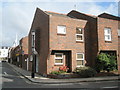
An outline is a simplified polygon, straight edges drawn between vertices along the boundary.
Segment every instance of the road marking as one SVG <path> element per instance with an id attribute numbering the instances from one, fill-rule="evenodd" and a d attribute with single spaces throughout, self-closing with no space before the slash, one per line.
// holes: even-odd
<path id="1" fill-rule="evenodd" d="M 111 87 L 101 87 L 104 88 L 118 88 L 118 86 L 113 86 Z"/>

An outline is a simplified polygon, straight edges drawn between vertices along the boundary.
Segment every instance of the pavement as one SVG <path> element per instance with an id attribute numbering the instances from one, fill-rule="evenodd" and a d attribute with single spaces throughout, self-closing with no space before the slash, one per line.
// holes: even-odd
<path id="1" fill-rule="evenodd" d="M 31 78 L 31 72 L 18 67 L 12 64 L 8 63 L 15 71 L 30 81 L 35 83 L 48 84 L 59 84 L 63 83 L 61 84 L 66 83 L 73 83 L 86 82 L 90 82 L 105 81 L 120 80 L 120 76 L 109 76 L 99 77 L 85 78 L 78 78 L 64 79 L 55 79 L 47 78 L 37 74 L 35 74 L 35 78 Z"/>

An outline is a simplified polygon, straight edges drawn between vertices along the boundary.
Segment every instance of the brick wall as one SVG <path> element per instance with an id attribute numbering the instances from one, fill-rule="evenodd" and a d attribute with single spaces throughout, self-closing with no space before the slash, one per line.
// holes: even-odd
<path id="1" fill-rule="evenodd" d="M 49 34 L 49 30 L 48 32 L 49 26 L 49 22 L 48 18 L 49 16 L 41 10 L 37 8 L 34 18 L 29 34 L 29 61 L 30 59 L 30 55 L 32 55 L 31 50 L 31 30 L 35 30 L 36 34 L 35 39 L 35 44 L 36 42 L 35 46 L 37 53 L 38 51 L 39 63 L 39 72 L 37 73 L 42 74 L 46 73 L 47 69 L 47 60 L 49 48 L 49 36 L 48 38 Z M 29 66 L 30 66 L 29 70 L 31 70 L 32 66 L 31 67 L 32 63 L 33 62 L 29 62 Z"/>
<path id="2" fill-rule="evenodd" d="M 98 18 L 98 39 L 99 43 L 98 41 L 99 48 L 99 52 L 101 50 L 114 50 L 118 52 L 118 22 L 114 20 L 107 19 L 103 18 Z M 111 33 L 112 37 L 112 41 L 109 42 L 105 41 L 104 36 L 104 28 L 107 28 L 105 27 L 111 28 L 112 32 Z"/>
<path id="3" fill-rule="evenodd" d="M 75 18 L 86 20 L 87 20 L 87 25 L 86 26 L 87 30 L 85 32 L 85 53 L 86 57 L 85 57 L 88 62 L 88 65 L 92 67 L 94 66 L 94 61 L 95 63 L 94 59 L 95 61 L 98 51 L 98 43 L 97 28 L 97 20 L 95 16 L 91 16 L 78 12 L 73 10 L 73 12 L 72 10 L 69 14 L 68 12 L 68 16 Z"/>
<path id="4" fill-rule="evenodd" d="M 28 36 L 25 37 L 23 37 L 20 41 L 20 48 L 21 46 L 20 52 L 20 56 L 19 57 L 21 62 L 21 66 L 22 68 L 27 70 L 27 62 L 24 60 L 28 58 Z"/>
<path id="5" fill-rule="evenodd" d="M 99 49 L 100 52 L 101 50 L 104 51 L 115 51 L 117 55 L 117 60 L 118 66 L 120 65 L 119 61 L 119 57 L 118 56 L 119 52 L 118 52 L 120 49 L 118 47 L 118 43 L 120 40 L 119 38 L 118 40 L 118 21 L 116 20 L 101 18 L 99 16 L 98 21 L 98 39 L 99 43 L 98 41 Z M 112 41 L 108 42 L 105 41 L 104 36 L 104 28 L 107 28 L 105 27 L 111 28 L 112 32 L 111 33 L 112 37 Z M 117 67 L 119 68 L 120 68 L 120 67 Z"/>
<path id="6" fill-rule="evenodd" d="M 69 52 L 70 50 L 71 52 L 71 58 L 72 62 L 71 60 L 72 68 L 71 66 L 72 72 L 76 67 L 76 53 L 84 53 L 85 55 L 85 48 L 84 46 L 85 40 L 82 42 L 77 42 L 76 39 L 76 28 L 79 27 L 85 30 L 84 31 L 84 32 L 87 31 L 85 27 L 86 27 L 86 22 L 87 24 L 86 20 L 82 20 L 70 18 L 58 16 L 54 16 L 54 15 L 50 17 L 50 33 L 49 31 L 50 35 L 50 51 L 55 50 L 63 50 L 64 52 L 65 53 Z M 55 54 L 51 55 L 50 54 L 49 59 L 47 63 L 47 73 L 52 72 L 50 71 L 59 70 L 57 69 L 61 66 L 54 65 L 54 60 L 55 62 L 54 55 Z M 64 35 L 57 34 L 57 27 L 58 25 L 62 25 L 66 26 L 66 34 Z M 65 60 L 63 60 L 64 64 L 63 67 L 65 64 Z M 65 57 L 66 53 L 64 56 L 64 59 Z"/>
<path id="7" fill-rule="evenodd" d="M 64 57 L 66 57 L 66 54 L 71 53 L 71 64 L 72 72 L 76 67 L 76 53 L 84 53 L 85 57 L 86 65 L 93 66 L 94 66 L 96 57 L 101 50 L 110 51 L 116 51 L 117 55 L 120 53 L 118 46 L 118 37 L 117 32 L 118 28 L 118 24 L 117 20 L 108 19 L 100 17 L 91 16 L 77 12 L 78 11 L 70 11 L 72 12 L 68 13 L 68 16 L 73 17 L 71 18 L 62 16 L 62 17 L 59 15 L 50 15 L 47 13 L 37 8 L 33 22 L 29 33 L 28 40 L 29 40 L 28 45 L 29 61 L 32 54 L 31 47 L 31 30 L 35 30 L 35 47 L 38 54 L 39 62 L 39 74 L 46 74 L 50 72 L 58 69 L 60 67 L 54 65 L 54 54 L 51 54 L 52 51 L 65 51 L 64 53 Z M 79 27 L 84 29 L 84 42 L 76 42 L 76 38 L 75 35 L 76 31 L 76 27 Z M 112 42 L 105 42 L 104 37 L 104 28 L 106 27 L 110 27 L 112 31 Z M 65 25 L 66 27 L 66 34 L 64 35 L 58 35 L 57 32 L 57 26 L 59 25 Z M 29 70 L 31 70 L 32 66 L 32 62 L 29 62 Z M 120 56 L 118 60 L 119 61 L 120 60 Z M 64 62 L 65 65 L 65 60 L 63 60 Z M 79 18 L 77 19 L 74 18 Z"/>
<path id="8" fill-rule="evenodd" d="M 118 38 L 118 54 L 119 52 L 118 59 L 118 65 L 119 75 L 120 73 L 120 35 Z M 118 23 L 118 29 L 120 29 L 120 20 Z"/>

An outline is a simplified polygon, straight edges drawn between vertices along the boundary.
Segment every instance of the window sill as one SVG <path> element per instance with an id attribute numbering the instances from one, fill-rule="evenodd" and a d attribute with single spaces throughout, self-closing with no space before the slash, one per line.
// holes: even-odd
<path id="1" fill-rule="evenodd" d="M 84 41 L 76 41 L 76 43 L 84 43 Z"/>
<path id="2" fill-rule="evenodd" d="M 84 65 L 79 65 L 81 66 L 75 66 L 78 67 L 84 67 Z"/>
<path id="3" fill-rule="evenodd" d="M 112 43 L 112 41 L 105 41 L 105 43 Z"/>
<path id="4" fill-rule="evenodd" d="M 57 33 L 57 35 L 66 36 L 66 34 L 63 34 Z"/>
<path id="5" fill-rule="evenodd" d="M 59 64 L 53 64 L 56 66 L 63 66 L 63 63 Z"/>

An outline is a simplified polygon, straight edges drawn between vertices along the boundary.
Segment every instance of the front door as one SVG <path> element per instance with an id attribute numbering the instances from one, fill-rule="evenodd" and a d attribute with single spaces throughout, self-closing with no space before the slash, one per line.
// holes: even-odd
<path id="1" fill-rule="evenodd" d="M 65 57 L 66 62 L 66 66 L 69 68 L 68 72 L 71 72 L 71 66 L 72 68 L 71 63 L 71 51 L 69 51 L 65 53 L 66 59 Z"/>

